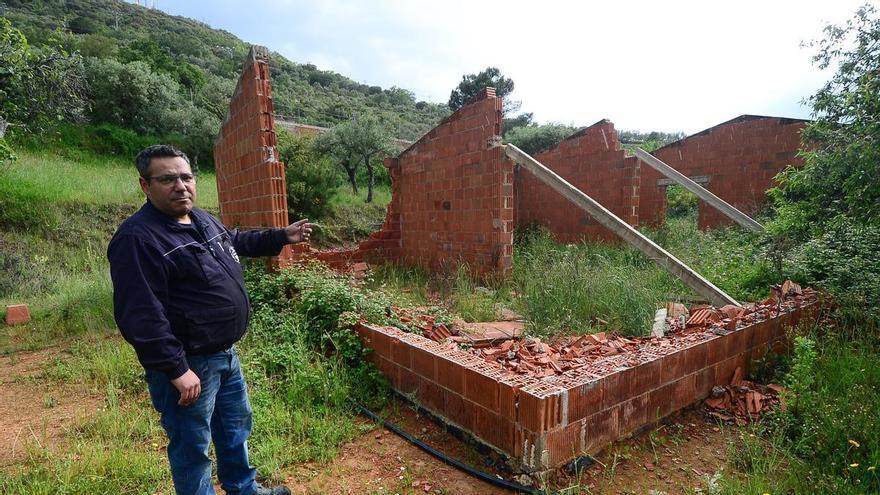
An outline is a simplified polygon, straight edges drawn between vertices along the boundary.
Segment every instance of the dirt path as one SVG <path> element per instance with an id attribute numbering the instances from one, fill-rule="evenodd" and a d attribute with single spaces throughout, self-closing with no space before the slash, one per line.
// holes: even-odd
<path id="1" fill-rule="evenodd" d="M 9 355 L 0 355 L 0 468 L 22 461 L 27 454 L 27 449 L 33 447 L 58 448 L 64 441 L 64 430 L 76 420 L 94 412 L 100 403 L 98 399 L 91 396 L 75 385 L 47 385 L 47 380 L 41 377 L 46 364 L 63 352 L 55 347 L 32 352 L 19 352 Z"/>

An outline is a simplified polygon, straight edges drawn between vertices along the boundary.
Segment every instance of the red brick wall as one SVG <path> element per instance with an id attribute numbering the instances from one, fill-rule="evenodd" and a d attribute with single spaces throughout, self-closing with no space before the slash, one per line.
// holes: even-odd
<path id="1" fill-rule="evenodd" d="M 419 335 L 404 332 L 396 328 L 358 324 L 356 329 L 364 344 L 371 349 L 371 359 L 389 380 L 394 389 L 411 396 L 422 406 L 509 456 L 525 471 L 542 471 L 560 466 L 582 454 L 595 454 L 613 441 L 628 435 L 708 396 L 713 386 L 729 384 L 737 367 L 748 373 L 752 362 L 771 352 L 784 351 L 788 344 L 784 330 L 818 309 L 818 304 L 788 310 L 723 335 L 707 331 L 692 333 L 676 339 L 648 339 L 637 353 L 603 358 L 584 367 L 546 378 L 505 372 L 470 353 L 452 349 Z"/>
<path id="2" fill-rule="evenodd" d="M 621 218 L 634 226 L 638 224 L 639 214 L 640 161 L 633 157 L 625 157 L 613 125 L 610 121 L 603 120 L 576 133 L 550 148 L 533 156 L 539 161 Z M 617 236 L 597 222 L 589 215 L 523 169 L 518 169 L 515 179 L 516 226 L 523 226 L 536 223 L 547 227 L 560 242 L 578 242 L 585 239 L 617 240 Z"/>
<path id="3" fill-rule="evenodd" d="M 394 198 L 386 220 L 387 232 L 395 233 L 399 222 L 400 241 L 399 256 L 402 261 L 437 269 L 448 263 L 466 262 L 478 273 L 505 272 L 511 267 L 513 214 L 513 164 L 504 157 L 500 145 L 502 100 L 496 97 L 492 88 L 487 88 L 482 95 L 447 118 L 388 164 L 394 181 Z"/>
<path id="4" fill-rule="evenodd" d="M 288 226 L 287 205 L 284 166 L 277 158 L 271 86 L 269 75 L 268 52 L 267 48 L 254 46 L 249 52 L 218 137 L 214 145 L 214 158 L 217 176 L 217 183 L 222 222 L 227 226 L 248 229 Z M 289 246 L 281 255 L 282 260 L 289 256 L 290 250 Z"/>
<path id="5" fill-rule="evenodd" d="M 751 217 L 765 202 L 765 191 L 776 185 L 772 178 L 790 164 L 798 167 L 804 163 L 796 155 L 800 145 L 800 132 L 807 121 L 772 117 L 763 117 L 744 115 L 661 148 L 653 153 L 658 158 L 687 176 L 709 176 L 709 183 L 703 186 Z M 642 223 L 655 225 L 661 223 L 665 217 L 666 199 L 666 189 L 656 184 L 663 176 L 648 166 L 643 166 L 641 172 L 640 209 Z M 708 228 L 734 223 L 730 219 L 700 200 L 699 211 L 699 228 Z"/>

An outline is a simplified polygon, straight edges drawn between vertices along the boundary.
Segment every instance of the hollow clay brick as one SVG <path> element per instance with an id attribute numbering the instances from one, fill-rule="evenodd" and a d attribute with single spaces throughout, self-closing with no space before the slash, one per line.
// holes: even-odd
<path id="1" fill-rule="evenodd" d="M 5 321 L 7 325 L 15 325 L 27 323 L 31 319 L 28 306 L 25 304 L 6 305 L 6 314 Z"/>

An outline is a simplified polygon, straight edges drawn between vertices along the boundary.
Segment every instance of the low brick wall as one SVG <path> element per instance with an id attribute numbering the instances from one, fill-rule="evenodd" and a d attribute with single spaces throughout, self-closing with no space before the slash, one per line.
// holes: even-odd
<path id="1" fill-rule="evenodd" d="M 371 358 L 397 391 L 414 396 L 418 403 L 436 415 L 470 433 L 479 440 L 512 458 L 514 464 L 525 471 L 538 472 L 558 467 L 585 453 L 596 453 L 613 441 L 626 436 L 676 411 L 707 397 L 714 385 L 728 385 L 737 367 L 748 373 L 753 360 L 786 349 L 785 328 L 796 325 L 805 313 L 811 313 L 819 306 L 811 304 L 721 335 L 706 330 L 666 339 L 645 339 L 638 352 L 602 358 L 585 367 L 545 378 L 508 373 L 474 355 L 395 328 L 359 324 L 356 329 L 364 344 L 372 349 Z"/>

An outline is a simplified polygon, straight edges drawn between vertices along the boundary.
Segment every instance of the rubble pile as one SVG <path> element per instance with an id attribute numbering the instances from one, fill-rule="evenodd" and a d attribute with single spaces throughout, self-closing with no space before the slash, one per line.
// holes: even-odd
<path id="1" fill-rule="evenodd" d="M 416 311 L 411 311 L 395 306 L 390 306 L 386 308 L 386 315 L 397 319 L 406 326 L 405 330 L 412 331 L 416 330 L 420 331 L 423 336 L 437 342 L 446 342 L 448 338 L 456 334 L 453 332 L 444 324 L 436 322 L 436 317 Z"/>
<path id="2" fill-rule="evenodd" d="M 550 376 L 586 366 L 597 358 L 618 355 L 637 349 L 638 341 L 616 335 L 608 335 L 602 332 L 595 334 L 582 336 L 569 341 L 563 340 L 552 344 L 544 343 L 539 338 L 529 337 L 521 341 L 507 340 L 496 346 L 473 350 L 473 352 L 487 361 L 498 365 L 505 370 L 520 374 L 532 374 L 539 377 Z"/>
<path id="3" fill-rule="evenodd" d="M 703 411 L 710 417 L 728 425 L 736 424 L 740 426 L 759 419 L 763 413 L 777 406 L 781 403 L 780 395 L 785 389 L 777 384 L 762 385 L 743 379 L 742 368 L 737 368 L 729 385 L 724 387 L 717 386 L 713 388 L 711 396 L 703 401 Z"/>
<path id="4" fill-rule="evenodd" d="M 508 373 L 532 375 L 541 378 L 562 374 L 567 371 L 585 367 L 605 358 L 617 357 L 616 366 L 637 366 L 642 354 L 665 355 L 687 346 L 687 342 L 692 342 L 728 334 L 740 327 L 754 324 L 818 299 L 818 294 L 811 288 L 802 288 L 790 280 L 771 287 L 771 296 L 765 300 L 740 306 L 728 305 L 718 308 L 707 305 L 693 305 L 689 310 L 684 304 L 671 302 L 658 312 L 661 331 L 652 333 L 649 337 L 626 337 L 613 333 L 604 332 L 576 337 L 559 337 L 545 343 L 538 337 L 514 338 L 500 338 L 477 342 L 452 327 L 437 322 L 435 316 L 391 306 L 387 310 L 388 316 L 396 318 L 410 331 L 415 331 L 452 349 L 463 349 Z M 744 411 L 750 415 L 761 411 L 758 406 L 774 395 L 756 391 L 746 399 Z M 729 392 L 729 403 L 737 410 L 739 391 L 752 386 L 731 384 L 733 392 Z M 720 410 L 728 410 L 726 402 L 721 405 Z M 737 418 L 746 416 L 732 414 Z"/>

